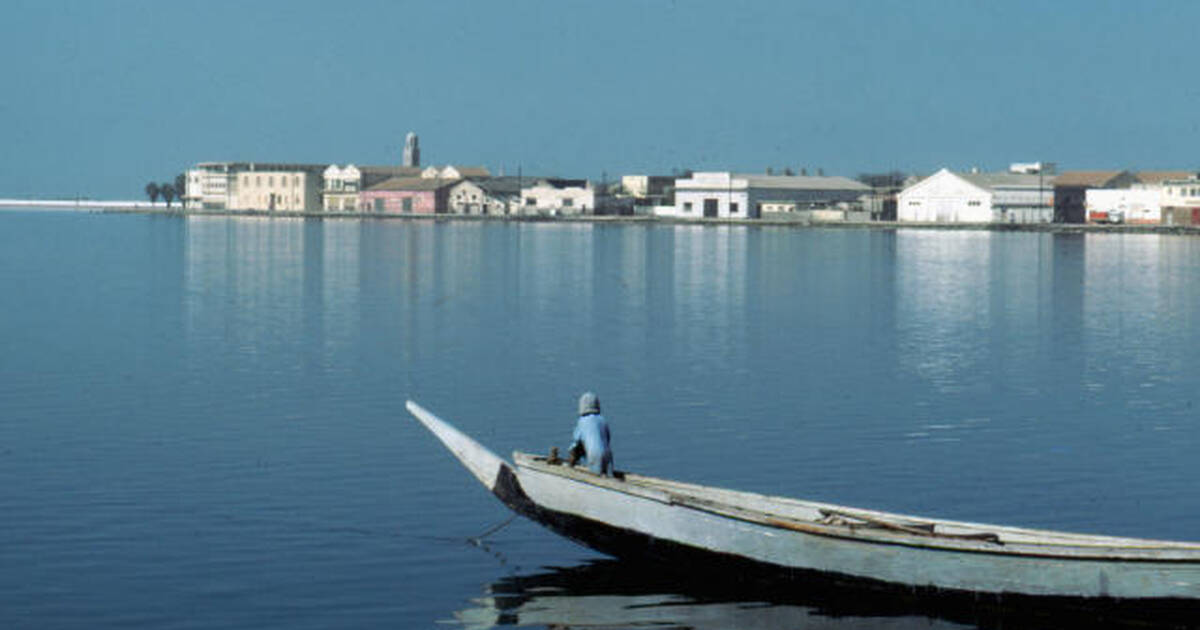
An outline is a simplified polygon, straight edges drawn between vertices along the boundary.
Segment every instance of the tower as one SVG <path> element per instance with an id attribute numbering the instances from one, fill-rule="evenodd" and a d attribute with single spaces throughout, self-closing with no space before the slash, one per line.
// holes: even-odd
<path id="1" fill-rule="evenodd" d="M 420 166 L 420 153 L 418 137 L 414 132 L 410 132 L 406 135 L 403 156 L 403 166 L 410 167 L 416 167 Z"/>

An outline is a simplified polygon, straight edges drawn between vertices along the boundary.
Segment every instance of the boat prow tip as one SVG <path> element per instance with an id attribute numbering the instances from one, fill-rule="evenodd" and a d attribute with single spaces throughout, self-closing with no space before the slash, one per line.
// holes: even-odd
<path id="1" fill-rule="evenodd" d="M 406 400 L 406 409 L 440 441 L 489 491 L 494 490 L 501 468 L 506 462 L 481 444 L 412 400 Z"/>

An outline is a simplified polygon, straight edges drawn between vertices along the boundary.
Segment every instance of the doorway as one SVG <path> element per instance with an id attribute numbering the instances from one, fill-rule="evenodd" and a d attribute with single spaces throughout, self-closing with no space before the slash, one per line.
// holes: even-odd
<path id="1" fill-rule="evenodd" d="M 712 198 L 704 199 L 703 216 L 707 218 L 714 218 L 718 216 L 718 199 Z"/>

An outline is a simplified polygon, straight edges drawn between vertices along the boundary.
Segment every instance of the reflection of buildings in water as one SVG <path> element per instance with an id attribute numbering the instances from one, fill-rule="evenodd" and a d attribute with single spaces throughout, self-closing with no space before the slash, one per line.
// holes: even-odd
<path id="1" fill-rule="evenodd" d="M 519 286 L 522 312 L 532 318 L 528 323 L 535 327 L 545 325 L 553 327 L 564 321 L 575 321 L 590 330 L 593 315 L 594 247 L 594 226 L 589 224 L 554 225 L 550 224 L 522 224 L 520 231 Z"/>
<path id="2" fill-rule="evenodd" d="M 321 291 L 320 302 L 322 314 L 323 352 L 328 362 L 355 339 L 360 326 L 361 285 L 360 280 L 362 223 L 358 221 L 325 221 L 318 223 L 321 239 Z"/>
<path id="3" fill-rule="evenodd" d="M 1145 234 L 1087 234 L 1083 265 L 1081 338 L 1086 352 L 1085 383 L 1092 388 L 1102 387 L 1105 382 L 1147 385 L 1173 379 L 1182 371 L 1189 370 L 1193 337 L 1187 332 L 1196 329 L 1190 318 L 1200 297 L 1200 288 L 1195 281 L 1200 245 L 1192 236 Z M 1112 372 L 1120 374 L 1115 378 L 1103 376 Z"/>
<path id="4" fill-rule="evenodd" d="M 748 230 L 742 226 L 675 226 L 675 256 L 673 269 L 675 285 L 674 315 L 677 344 L 692 351 L 724 357 L 744 346 L 746 331 L 751 322 L 745 321 L 746 305 Z"/>
<path id="5" fill-rule="evenodd" d="M 897 322 L 901 338 L 901 362 L 943 391 L 960 390 L 965 384 L 960 380 L 996 358 L 995 353 L 1021 356 L 1035 352 L 1044 323 L 1052 308 L 1051 278 L 1054 262 L 1053 242 L 1048 234 L 1008 234 L 985 231 L 900 231 L 897 236 Z"/>
<path id="6" fill-rule="evenodd" d="M 896 320 L 899 342 L 899 364 L 942 390 L 957 388 L 959 374 L 983 359 L 980 345 L 990 324 L 988 308 L 992 288 L 990 274 L 993 232 L 899 230 L 896 239 Z"/>
<path id="7" fill-rule="evenodd" d="M 253 355 L 262 344 L 294 343 L 302 338 L 305 346 L 319 345 L 327 358 L 357 335 L 360 303 L 360 246 L 361 224 L 356 221 L 308 222 L 301 219 L 278 218 L 186 216 L 186 241 L 184 249 L 185 306 L 188 335 L 200 343 L 218 338 L 241 354 Z"/>
<path id="8" fill-rule="evenodd" d="M 235 218 L 188 216 L 186 220 L 184 255 L 186 331 L 199 340 L 222 338 L 244 351 L 268 339 L 291 335 L 299 331 L 302 319 L 304 254 L 303 221 L 299 219 L 265 218 Z"/>

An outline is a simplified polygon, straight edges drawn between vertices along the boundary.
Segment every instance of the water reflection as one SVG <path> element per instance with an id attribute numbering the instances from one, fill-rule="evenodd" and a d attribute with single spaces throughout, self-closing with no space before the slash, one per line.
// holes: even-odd
<path id="1" fill-rule="evenodd" d="M 1077 627 L 1100 628 L 1156 628 L 1179 627 L 1179 618 L 1155 621 L 1143 610 L 1104 609 L 1062 602 L 1041 604 L 1030 600 L 1018 602 L 988 602 L 967 598 L 935 598 L 858 589 L 822 581 L 795 581 L 781 587 L 778 582 L 739 581 L 668 570 L 656 565 L 642 565 L 605 559 L 570 567 L 545 568 L 539 572 L 505 577 L 487 586 L 484 594 L 453 614 L 452 624 L 471 630 L 482 630 L 502 626 L 560 628 L 621 628 L 638 627 L 707 629 L 795 629 L 932 628 L 1006 628 L 1010 630 Z"/>
<path id="2" fill-rule="evenodd" d="M 752 589 L 719 590 L 652 567 L 632 567 L 614 560 L 599 560 L 570 568 L 551 568 L 539 573 L 506 577 L 487 586 L 484 596 L 472 600 L 472 605 L 454 613 L 454 620 L 468 630 L 483 630 L 499 626 L 563 628 L 571 627 L 602 628 L 642 627 L 707 629 L 842 628 L 911 628 L 915 616 L 899 611 L 862 610 L 858 613 L 838 608 L 823 608 L 817 603 L 781 601 L 770 593 Z M 960 628 L 966 626 L 943 620 L 929 619 L 921 626 L 931 628 Z"/>

